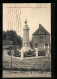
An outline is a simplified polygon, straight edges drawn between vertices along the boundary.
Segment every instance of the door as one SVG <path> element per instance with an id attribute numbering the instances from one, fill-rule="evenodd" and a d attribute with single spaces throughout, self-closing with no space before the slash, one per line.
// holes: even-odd
<path id="1" fill-rule="evenodd" d="M 38 48 L 38 44 L 35 44 L 35 48 Z"/>

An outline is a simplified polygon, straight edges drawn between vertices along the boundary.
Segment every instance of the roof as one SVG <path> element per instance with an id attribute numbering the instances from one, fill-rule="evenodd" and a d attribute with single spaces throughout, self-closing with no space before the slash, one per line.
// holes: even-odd
<path id="1" fill-rule="evenodd" d="M 32 34 L 34 35 L 50 35 L 50 33 L 40 24 L 39 23 L 39 28 Z"/>
<path id="2" fill-rule="evenodd" d="M 24 31 L 25 29 L 28 30 L 29 29 L 28 25 L 25 25 L 23 28 Z"/>

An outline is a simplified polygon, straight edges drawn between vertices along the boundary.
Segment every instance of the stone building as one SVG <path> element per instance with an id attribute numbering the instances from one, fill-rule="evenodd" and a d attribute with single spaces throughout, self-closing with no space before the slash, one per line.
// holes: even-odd
<path id="1" fill-rule="evenodd" d="M 40 24 L 39 23 L 39 27 L 32 35 L 33 48 L 33 49 L 38 48 L 40 50 L 45 48 L 46 50 L 48 48 L 48 44 L 50 48 L 50 33 Z"/>

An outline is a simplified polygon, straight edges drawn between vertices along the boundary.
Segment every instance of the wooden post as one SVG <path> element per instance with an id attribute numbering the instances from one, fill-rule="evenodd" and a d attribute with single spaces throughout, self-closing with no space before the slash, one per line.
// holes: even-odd
<path id="1" fill-rule="evenodd" d="M 36 57 L 38 57 L 38 48 L 35 48 Z"/>
<path id="2" fill-rule="evenodd" d="M 48 47 L 48 58 L 49 56 L 49 52 L 50 54 L 49 48 L 49 44 Z"/>
<path id="3" fill-rule="evenodd" d="M 48 63 L 49 61 L 50 51 L 49 44 L 48 47 Z"/>
<path id="4" fill-rule="evenodd" d="M 13 54 L 13 50 L 11 50 L 11 69 L 12 67 L 12 62 L 13 64 L 12 60 Z"/>
<path id="5" fill-rule="evenodd" d="M 44 51 L 46 49 L 44 44 Z M 45 56 L 47 56 L 46 51 L 45 52 Z"/>
<path id="6" fill-rule="evenodd" d="M 24 56 L 23 53 L 24 53 L 22 49 L 21 54 L 21 60 L 22 60 Z"/>
<path id="7" fill-rule="evenodd" d="M 12 67 L 12 54 L 11 55 L 11 69 Z M 12 53 L 12 51 L 10 52 Z"/>
<path id="8" fill-rule="evenodd" d="M 44 44 L 44 48 L 45 50 L 45 46 Z"/>

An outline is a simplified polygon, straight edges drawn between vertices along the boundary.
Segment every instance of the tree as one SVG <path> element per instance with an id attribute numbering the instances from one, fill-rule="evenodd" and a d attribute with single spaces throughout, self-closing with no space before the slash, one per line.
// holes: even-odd
<path id="1" fill-rule="evenodd" d="M 7 37 L 8 35 L 8 39 L 11 41 L 13 41 L 13 45 L 20 45 L 18 46 L 22 47 L 22 38 L 18 35 L 17 35 L 15 31 L 11 30 L 9 31 L 4 32 L 3 30 L 3 40 L 7 39 Z"/>
<path id="2" fill-rule="evenodd" d="M 3 31 L 2 38 L 4 40 L 6 40 L 7 35 L 5 31 Z"/>

